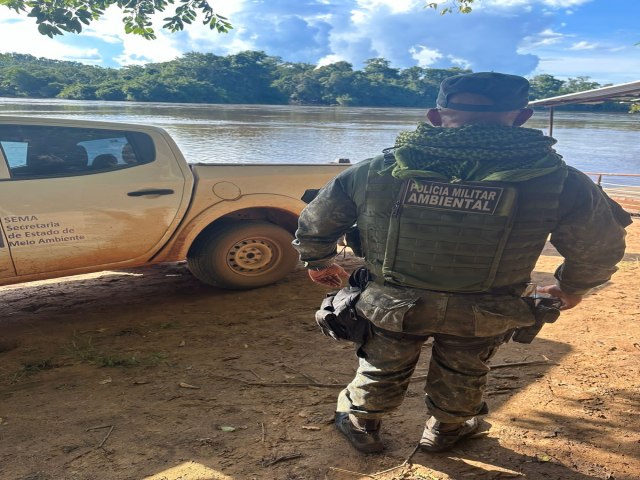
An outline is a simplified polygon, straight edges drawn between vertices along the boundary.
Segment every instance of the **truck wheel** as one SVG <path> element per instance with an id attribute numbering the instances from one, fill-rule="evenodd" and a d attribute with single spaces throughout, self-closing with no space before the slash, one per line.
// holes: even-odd
<path id="1" fill-rule="evenodd" d="M 298 254 L 291 244 L 293 237 L 288 231 L 274 224 L 263 222 L 249 222 L 245 223 L 224 223 L 200 236 L 193 244 L 188 255 L 188 265 L 194 276 L 205 283 L 229 289 L 248 289 L 268 285 L 283 278 L 294 269 L 298 261 Z"/>

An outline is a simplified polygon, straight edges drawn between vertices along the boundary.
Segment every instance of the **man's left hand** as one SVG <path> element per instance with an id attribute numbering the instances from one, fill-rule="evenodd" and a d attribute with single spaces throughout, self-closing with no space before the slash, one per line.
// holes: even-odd
<path id="1" fill-rule="evenodd" d="M 561 299 L 562 304 L 559 310 L 567 310 L 572 308 L 578 305 L 582 300 L 582 295 L 575 294 L 571 294 L 563 291 L 558 285 L 548 285 L 548 286 L 537 287 L 537 292 L 547 294 L 553 297 Z"/>

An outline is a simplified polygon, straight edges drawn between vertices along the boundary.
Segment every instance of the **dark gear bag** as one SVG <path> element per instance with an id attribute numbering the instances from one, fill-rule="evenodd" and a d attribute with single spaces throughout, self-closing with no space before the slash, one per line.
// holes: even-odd
<path id="1" fill-rule="evenodd" d="M 371 332 L 371 325 L 369 320 L 357 314 L 356 309 L 356 304 L 369 279 L 369 273 L 366 268 L 360 267 L 351 274 L 348 281 L 349 286 L 328 294 L 315 314 L 315 319 L 323 334 L 337 340 L 345 340 L 360 344 L 364 344 Z"/>
<path id="2" fill-rule="evenodd" d="M 523 343 L 527 344 L 531 343 L 543 327 L 545 323 L 554 323 L 560 315 L 560 308 L 562 304 L 559 298 L 547 297 L 523 297 L 523 300 L 527 303 L 535 317 L 535 323 L 531 326 L 516 328 L 513 333 L 512 340 L 519 343 Z"/>

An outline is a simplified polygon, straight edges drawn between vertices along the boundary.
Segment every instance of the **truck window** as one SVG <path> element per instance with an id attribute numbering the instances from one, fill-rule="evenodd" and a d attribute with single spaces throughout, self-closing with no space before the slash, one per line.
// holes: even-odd
<path id="1" fill-rule="evenodd" d="M 155 161 L 156 152 L 153 141 L 147 134 L 136 132 L 49 126 L 11 125 L 0 125 L 0 147 L 9 167 L 12 179 L 21 179 L 55 177 L 93 174 L 107 171 L 133 167 Z"/>
<path id="2" fill-rule="evenodd" d="M 10 168 L 22 167 L 26 166 L 27 151 L 28 145 L 26 142 L 5 141 L 1 141 L 0 144 L 5 157 Z"/>

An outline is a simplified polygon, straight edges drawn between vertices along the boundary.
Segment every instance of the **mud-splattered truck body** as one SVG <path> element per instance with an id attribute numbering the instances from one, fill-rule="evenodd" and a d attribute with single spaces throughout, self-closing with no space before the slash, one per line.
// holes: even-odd
<path id="1" fill-rule="evenodd" d="M 204 282 L 227 288 L 251 288 L 276 282 L 296 267 L 297 256 L 290 244 L 303 203 L 300 199 L 306 189 L 319 188 L 340 171 L 345 165 L 219 164 L 188 164 L 172 138 L 162 129 L 150 126 L 76 120 L 0 116 L 0 285 L 106 270 L 126 268 L 186 259 L 193 274 Z"/>

